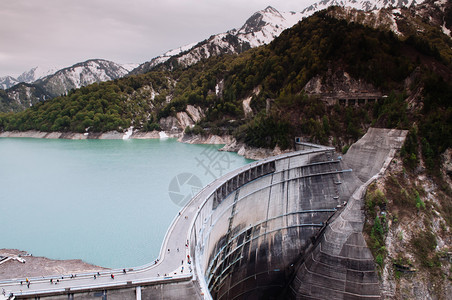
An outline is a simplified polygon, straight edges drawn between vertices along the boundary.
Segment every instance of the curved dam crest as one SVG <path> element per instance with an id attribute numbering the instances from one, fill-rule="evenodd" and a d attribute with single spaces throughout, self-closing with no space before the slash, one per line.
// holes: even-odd
<path id="1" fill-rule="evenodd" d="M 17 299 L 52 296 L 52 299 L 82 299 L 96 297 L 112 299 L 151 299 L 155 298 L 176 299 L 270 299 L 279 297 L 297 299 L 380 299 L 379 284 L 372 255 L 366 245 L 362 233 L 364 219 L 362 198 L 368 184 L 383 171 L 405 139 L 406 131 L 371 128 L 361 140 L 354 144 L 344 156 L 335 152 L 333 148 L 302 143 L 298 146 L 305 149 L 250 164 L 234 171 L 213 182 L 196 195 L 174 220 L 163 243 L 159 261 L 125 273 L 120 270 L 113 271 L 116 275 L 113 280 L 107 273 L 94 281 L 93 274 L 80 274 L 77 279 L 65 278 L 58 287 L 48 285 L 48 279 L 32 279 L 33 283 L 29 290 L 19 292 L 20 287 L 17 281 L 1 282 L 2 287 L 15 292 Z M 185 244 L 180 248 L 180 240 Z"/>

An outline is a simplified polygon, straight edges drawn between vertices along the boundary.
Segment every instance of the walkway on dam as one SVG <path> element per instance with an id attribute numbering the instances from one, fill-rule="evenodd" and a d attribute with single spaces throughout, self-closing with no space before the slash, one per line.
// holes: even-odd
<path id="1" fill-rule="evenodd" d="M 100 276 L 96 273 L 77 274 L 61 276 L 50 276 L 35 278 L 28 278 L 30 285 L 26 284 L 28 279 L 24 278 L 0 281 L 0 289 L 5 289 L 6 297 L 11 293 L 18 296 L 22 295 L 34 296 L 47 295 L 95 290 L 109 289 L 115 287 L 131 287 L 143 285 L 160 284 L 196 279 L 193 264 L 188 259 L 192 257 L 190 244 L 187 246 L 190 232 L 195 218 L 205 200 L 225 182 L 240 173 L 277 158 L 273 157 L 270 159 L 266 159 L 246 165 L 225 175 L 208 185 L 187 204 L 174 219 L 165 236 L 158 261 L 136 268 L 126 268 L 125 274 L 122 269 L 101 271 Z M 334 149 L 306 143 L 304 146 L 312 150 L 297 151 L 281 155 L 277 159 L 311 153 Z M 210 293 L 201 285 L 200 298 L 204 295 L 210 299 Z M 139 294 L 137 291 L 137 300 Z"/>

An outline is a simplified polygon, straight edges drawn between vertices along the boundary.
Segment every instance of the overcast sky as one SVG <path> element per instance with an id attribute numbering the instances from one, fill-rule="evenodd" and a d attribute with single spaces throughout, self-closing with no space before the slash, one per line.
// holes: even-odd
<path id="1" fill-rule="evenodd" d="M 316 1 L 312 0 L 0 0 L 0 76 L 10 75 L 15 77 L 35 66 L 50 67 L 67 67 L 79 62 L 94 58 L 101 58 L 120 63 L 142 63 L 169 50 L 194 42 L 202 41 L 211 35 L 240 27 L 254 12 L 264 9 L 270 5 L 280 11 L 300 11 Z"/>

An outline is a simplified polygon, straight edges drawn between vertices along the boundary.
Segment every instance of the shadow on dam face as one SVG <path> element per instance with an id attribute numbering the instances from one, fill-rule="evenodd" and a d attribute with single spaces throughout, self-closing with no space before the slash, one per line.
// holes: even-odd
<path id="1" fill-rule="evenodd" d="M 406 134 L 400 131 L 375 130 L 367 134 L 366 142 L 351 148 L 345 158 L 330 148 L 322 148 L 274 158 L 229 179 L 205 202 L 195 223 L 197 248 L 195 254 L 198 269 L 201 273 L 213 299 L 311 299 L 339 299 L 378 298 L 380 294 L 373 258 L 362 236 L 363 217 L 361 200 L 367 181 L 381 169 L 392 150 L 400 147 Z M 355 167 L 360 170 L 353 173 Z"/>

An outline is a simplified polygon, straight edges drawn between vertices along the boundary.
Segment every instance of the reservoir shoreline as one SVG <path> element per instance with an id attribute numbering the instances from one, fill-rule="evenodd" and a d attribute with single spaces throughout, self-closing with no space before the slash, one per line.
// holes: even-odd
<path id="1" fill-rule="evenodd" d="M 274 149 L 249 147 L 243 143 L 237 142 L 233 136 L 229 135 L 220 136 L 211 134 L 207 135 L 186 135 L 182 132 L 156 131 L 144 132 L 136 131 L 132 133 L 128 132 L 124 133 L 113 131 L 102 133 L 85 133 L 63 132 L 46 132 L 32 130 L 28 131 L 8 131 L 0 132 L 0 138 L 29 138 L 52 139 L 84 140 L 93 139 L 109 140 L 146 139 L 176 138 L 178 142 L 190 144 L 198 144 L 225 145 L 219 151 L 235 152 L 239 155 L 245 157 L 246 159 L 259 160 L 273 156 L 294 151 L 294 149 L 281 150 L 277 145 Z"/>
<path id="2" fill-rule="evenodd" d="M 33 130 L 28 131 L 8 131 L 0 132 L 0 138 L 33 138 L 56 139 L 69 139 L 74 140 L 97 139 L 157 139 L 161 138 L 160 132 L 156 131 L 146 132 L 137 132 L 130 134 L 126 133 L 122 133 L 115 131 L 103 132 L 105 133 L 99 132 L 75 133 L 76 132 L 45 132 Z M 177 138 L 182 134 L 176 133 L 165 132 L 167 137 Z"/>

